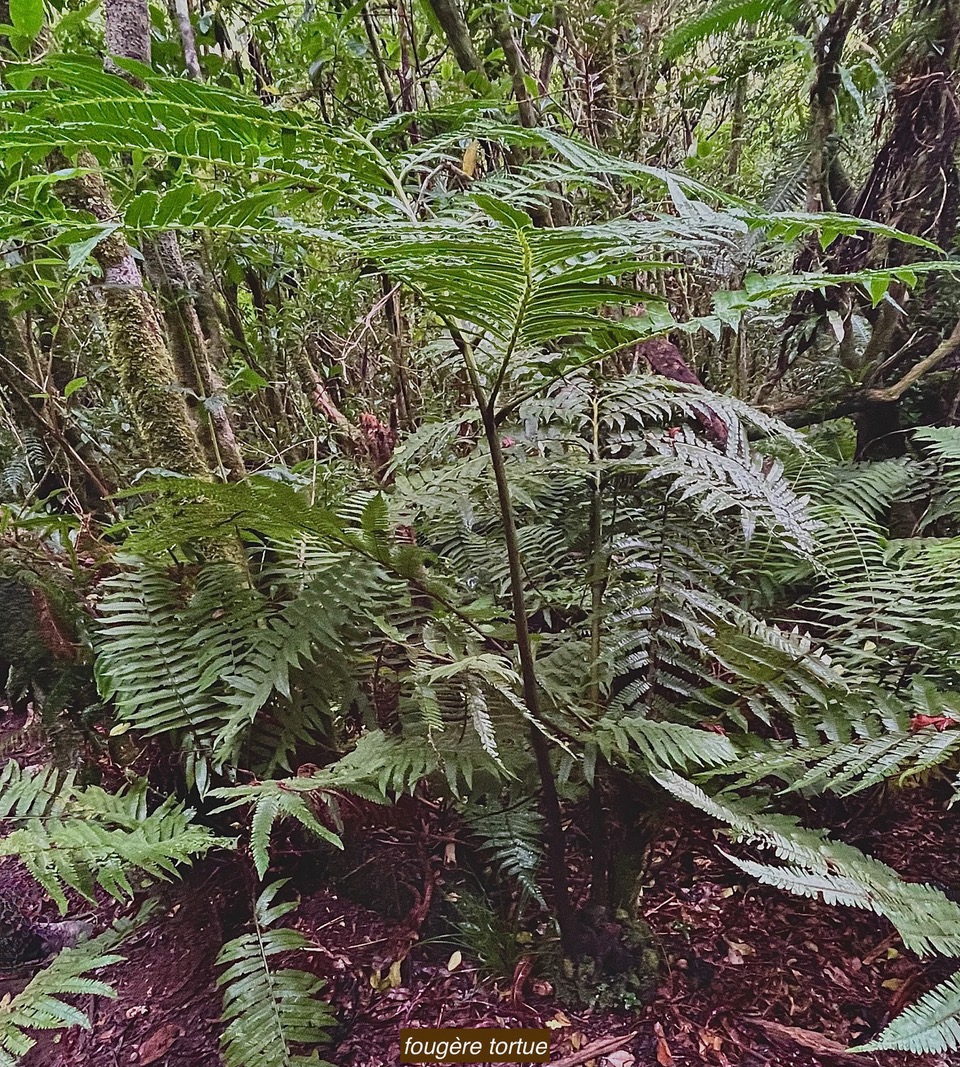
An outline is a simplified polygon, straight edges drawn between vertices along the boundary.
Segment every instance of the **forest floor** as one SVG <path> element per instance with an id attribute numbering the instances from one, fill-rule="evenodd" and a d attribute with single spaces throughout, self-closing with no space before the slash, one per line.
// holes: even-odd
<path id="1" fill-rule="evenodd" d="M 501 981 L 483 978 L 466 950 L 458 961 L 449 938 L 412 936 L 408 918 L 390 920 L 331 888 L 322 868 L 301 855 L 290 862 L 301 904 L 290 920 L 313 944 L 294 964 L 323 976 L 342 1021 L 325 1058 L 338 1067 L 390 1067 L 397 1063 L 400 1027 L 518 1026 L 551 1028 L 554 1067 L 805 1067 L 861 1064 L 887 1067 L 960 1065 L 960 1055 L 913 1057 L 899 1054 L 851 1055 L 843 1049 L 876 1033 L 890 1017 L 952 971 L 951 962 L 921 962 L 906 951 L 887 922 L 869 913 L 824 906 L 751 883 L 721 855 L 722 835 L 696 815 L 678 816 L 656 846 L 651 883 L 641 906 L 663 957 L 658 990 L 653 1003 L 628 1013 L 575 1010 L 557 1001 L 550 982 L 524 970 Z M 178 883 L 163 887 L 159 910 L 120 950 L 126 958 L 106 975 L 118 988 L 116 1000 L 80 998 L 92 1019 L 91 1029 L 42 1035 L 23 1067 L 218 1067 L 219 999 L 214 961 L 221 943 L 242 930 L 254 888 L 236 855 L 211 856 Z M 948 811 L 930 790 L 885 796 L 861 812 L 807 812 L 811 826 L 832 820 L 841 837 L 898 868 L 906 877 L 960 888 L 960 811 Z M 378 893 L 376 867 L 433 882 L 435 900 L 443 896 L 451 851 L 425 823 L 420 835 L 381 827 L 369 830 L 361 879 L 367 892 Z M 30 919 L 56 920 L 56 910 L 15 860 L 0 860 L 0 894 L 16 901 Z M 107 902 L 96 909 L 79 901 L 76 915 L 101 927 L 119 908 Z M 582 880 L 589 858 L 574 846 L 573 881 Z M 0 979 L 0 994 L 16 991 L 26 979 L 13 975 Z"/>

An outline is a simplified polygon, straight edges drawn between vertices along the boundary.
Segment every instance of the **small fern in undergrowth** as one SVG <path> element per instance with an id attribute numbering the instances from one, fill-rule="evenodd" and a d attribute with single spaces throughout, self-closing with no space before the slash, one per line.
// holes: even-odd
<path id="1" fill-rule="evenodd" d="M 223 1020 L 226 1025 L 221 1035 L 221 1051 L 226 1067 L 332 1067 L 318 1058 L 318 1053 L 298 1054 L 291 1047 L 322 1044 L 329 1041 L 329 1030 L 337 1023 L 333 1009 L 317 996 L 324 984 L 322 980 L 302 970 L 275 966 L 275 957 L 294 952 L 311 943 L 294 929 L 273 926 L 283 916 L 296 909 L 297 902 L 272 903 L 288 879 L 282 879 L 267 885 L 255 902 L 250 931 L 226 943 L 217 957 L 217 963 L 225 968 L 216 982 L 223 992 Z"/>
<path id="2" fill-rule="evenodd" d="M 524 799 L 505 806 L 487 803 L 474 803 L 467 807 L 464 818 L 473 838 L 504 878 L 517 883 L 525 895 L 545 907 L 545 900 L 538 883 L 539 873 L 543 863 L 544 853 L 542 841 L 543 821 L 532 800 Z"/>
<path id="3" fill-rule="evenodd" d="M 119 962 L 125 958 L 112 952 L 129 928 L 127 924 L 116 927 L 81 945 L 64 949 L 49 964 L 36 974 L 20 993 L 0 1005 L 0 1067 L 15 1067 L 37 1042 L 29 1031 L 58 1029 L 76 1026 L 89 1030 L 91 1024 L 86 1012 L 62 998 L 70 996 L 95 996 L 116 997 L 112 986 L 90 974 Z"/>
<path id="4" fill-rule="evenodd" d="M 118 900 L 134 896 L 130 877 L 134 871 L 160 881 L 177 875 L 179 869 L 218 847 L 233 847 L 233 840 L 216 837 L 208 828 L 193 822 L 193 812 L 171 795 L 152 811 L 148 810 L 147 781 L 141 778 L 114 795 L 96 786 L 76 788 L 74 772 L 61 773 L 50 767 L 27 772 L 10 760 L 0 775 L 0 823 L 14 826 L 0 841 L 0 856 L 16 856 L 65 913 L 67 909 L 67 887 L 92 901 L 97 885 Z"/>

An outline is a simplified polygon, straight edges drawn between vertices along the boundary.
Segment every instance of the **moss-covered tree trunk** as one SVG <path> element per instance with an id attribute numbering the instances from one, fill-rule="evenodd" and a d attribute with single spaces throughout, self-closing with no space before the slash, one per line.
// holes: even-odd
<path id="1" fill-rule="evenodd" d="M 98 244 L 93 254 L 103 273 L 102 308 L 107 333 L 109 358 L 152 463 L 182 473 L 205 476 L 211 472 L 199 443 L 196 427 L 190 416 L 167 344 L 162 323 L 151 297 L 144 289 L 142 276 L 132 252 L 121 232 L 116 230 Z M 69 205 L 93 215 L 101 223 L 113 222 L 117 216 L 112 199 L 92 156 L 81 154 L 78 164 L 89 172 L 61 184 L 61 196 Z M 67 161 L 54 159 L 54 166 L 62 166 Z"/>
<path id="2" fill-rule="evenodd" d="M 139 269 L 131 255 L 123 267 L 133 281 L 123 283 L 139 290 L 139 302 L 146 316 L 138 336 L 142 342 L 148 332 L 152 336 L 154 355 L 158 346 L 167 350 L 166 362 L 184 398 L 183 404 L 205 468 L 236 480 L 245 474 L 244 462 L 228 412 L 222 383 L 209 358 L 206 340 L 191 293 L 186 269 L 176 233 L 164 233 L 146 250 L 153 280 L 163 303 L 163 316 L 159 317 L 143 287 Z M 105 36 L 108 53 L 106 67 L 115 66 L 110 57 L 133 59 L 147 66 L 151 64 L 150 17 L 146 0 L 104 0 Z M 125 315 L 136 314 L 134 303 L 127 300 Z M 136 84 L 137 79 L 120 69 L 120 73 Z"/>
<path id="3" fill-rule="evenodd" d="M 246 468 L 227 408 L 224 384 L 209 355 L 208 344 L 192 294 L 190 281 L 176 233 L 161 233 L 144 251 L 148 273 L 160 298 L 170 352 L 178 379 L 187 390 L 186 401 L 196 422 L 200 442 L 212 468 L 234 480 L 244 477 Z"/>

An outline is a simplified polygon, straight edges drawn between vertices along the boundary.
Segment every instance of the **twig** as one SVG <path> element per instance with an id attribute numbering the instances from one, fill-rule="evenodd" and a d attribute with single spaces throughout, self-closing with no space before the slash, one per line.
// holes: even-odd
<path id="1" fill-rule="evenodd" d="M 612 1037 L 607 1037 L 599 1039 L 584 1046 L 579 1050 L 559 1060 L 553 1062 L 552 1067 L 578 1067 L 590 1060 L 621 1049 L 637 1036 L 636 1032 Z"/>
<path id="2" fill-rule="evenodd" d="M 899 381 L 888 387 L 864 390 L 861 395 L 866 399 L 873 402 L 892 402 L 898 400 L 906 390 L 930 370 L 934 369 L 960 349 L 960 322 L 958 322 L 949 336 L 937 346 L 932 353 L 909 370 Z"/>

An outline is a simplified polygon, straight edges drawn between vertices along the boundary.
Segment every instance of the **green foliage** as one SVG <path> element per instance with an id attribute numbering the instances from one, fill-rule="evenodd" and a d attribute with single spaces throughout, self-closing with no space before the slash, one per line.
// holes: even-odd
<path id="1" fill-rule="evenodd" d="M 269 884 L 256 899 L 252 920 L 252 930 L 226 943 L 217 958 L 217 964 L 225 968 L 216 981 L 223 992 L 223 1020 L 226 1025 L 221 1037 L 222 1056 L 227 1067 L 324 1067 L 316 1052 L 308 1055 L 294 1054 L 290 1046 L 313 1045 L 328 1042 L 328 1030 L 336 1024 L 335 1014 L 317 995 L 325 983 L 309 973 L 289 967 L 275 967 L 273 958 L 309 946 L 307 939 L 292 929 L 274 926 L 279 919 L 297 907 L 297 902 L 273 903 L 275 896 L 288 880 L 282 879 Z"/>
<path id="2" fill-rule="evenodd" d="M 15 1067 L 37 1042 L 29 1031 L 57 1029 L 74 1026 L 90 1029 L 90 1021 L 86 1012 L 63 998 L 70 995 L 115 997 L 115 993 L 111 986 L 90 973 L 122 961 L 123 957 L 112 952 L 122 937 L 121 928 L 113 929 L 76 947 L 63 949 L 51 962 L 34 976 L 22 991 L 6 1002 L 0 1010 L 0 1066 Z"/>
<path id="3" fill-rule="evenodd" d="M 892 921 L 908 949 L 923 954 L 956 955 L 960 944 L 960 907 L 931 885 L 903 882 L 895 871 L 848 845 L 830 840 L 825 832 L 801 828 L 793 817 L 763 812 L 754 805 L 725 796 L 711 797 L 695 785 L 671 773 L 656 774 L 655 779 L 672 794 L 730 826 L 737 840 L 752 842 L 773 850 L 787 865 L 780 867 L 735 857 L 728 857 L 740 868 L 763 882 L 796 894 L 876 912 Z"/>
<path id="4" fill-rule="evenodd" d="M 609 12 L 609 39 L 593 39 L 596 20 L 529 12 L 511 22 L 523 63 L 539 53 L 534 122 L 511 124 L 509 96 L 526 78 L 489 47 L 480 58 L 485 99 L 468 99 L 442 51 L 406 86 L 410 41 L 376 25 L 373 10 L 306 11 L 293 29 L 269 10 L 253 17 L 247 38 L 257 96 L 230 71 L 227 16 L 211 9 L 198 27 L 204 78 L 177 77 L 183 57 L 155 11 L 155 70 L 121 59 L 121 73 L 103 71 L 98 34 L 81 12 L 61 12 L 40 56 L 2 64 L 3 300 L 27 332 L 4 338 L 3 492 L 29 496 L 53 468 L 67 471 L 49 503 L 85 518 L 45 536 L 36 551 L 97 573 L 89 608 L 99 690 L 114 714 L 112 739 L 133 736 L 181 757 L 188 789 L 248 815 L 250 854 L 261 879 L 269 871 L 271 834 L 286 819 L 336 846 L 343 793 L 379 803 L 423 793 L 462 812 L 472 840 L 501 878 L 540 906 L 545 829 L 535 786 L 555 775 L 563 798 L 581 802 L 609 770 L 655 780 L 783 861 L 732 860 L 755 878 L 799 894 L 888 916 L 915 951 L 960 952 L 958 909 L 934 887 L 907 885 L 882 864 L 768 809 L 774 789 L 847 793 L 952 767 L 957 732 L 910 724 L 913 716 L 956 719 L 960 439 L 952 426 L 913 432 L 905 458 L 863 464 L 820 457 L 801 435 L 739 399 L 809 373 L 859 387 L 890 368 L 853 325 L 907 304 L 899 292 L 956 270 L 924 236 L 837 212 L 762 211 L 733 193 L 768 184 L 769 171 L 816 140 L 795 105 L 821 52 L 801 34 L 829 28 L 819 8 L 769 0 L 715 0 L 657 36 Z M 210 397 L 186 379 L 161 384 L 186 398 L 201 435 L 226 420 L 255 474 L 225 485 L 158 471 L 138 479 L 137 398 L 121 397 L 98 362 L 111 287 L 86 292 L 107 242 L 141 243 L 147 267 L 161 235 L 179 234 L 190 277 L 176 311 L 204 335 L 187 362 L 209 360 Z M 0 774 L 0 816 L 13 826 L 0 853 L 17 854 L 63 908 L 67 890 L 129 897 L 140 877 L 166 877 L 225 841 L 196 821 L 178 786 L 152 806 L 142 779 L 115 793 L 77 786 L 74 772 L 24 771 L 10 762 Z M 273 924 L 293 906 L 272 903 L 281 881 L 257 899 L 252 931 L 224 946 L 224 1060 L 239 1067 L 314 1062 L 291 1047 L 319 1042 L 332 1021 L 311 975 L 271 964 L 304 940 Z M 774 355 L 786 308 L 812 290 L 845 309 L 827 314 L 840 350 L 813 371 Z M 956 1044 L 955 985 L 944 986 L 880 1039 L 919 1050 Z M 637 341 L 670 335 L 713 391 L 641 371 Z M 886 86 L 867 82 L 839 55 L 836 126 L 862 151 L 845 109 L 858 102 L 864 128 Z M 864 17 L 862 52 L 901 64 L 904 11 L 881 33 Z M 24 57 L 45 13 L 31 0 L 10 4 L 14 48 Z M 754 89 L 780 78 L 789 97 L 776 116 L 752 123 Z M 845 275 L 830 252 L 856 240 L 863 249 L 896 249 Z M 111 507 L 118 521 L 80 564 L 87 518 Z M 610 70 L 579 100 L 582 57 L 610 52 Z M 80 498 L 98 478 L 91 457 L 121 483 L 113 503 Z M 78 203 L 76 181 L 102 176 L 113 203 Z M 749 25 L 732 60 L 708 65 L 715 41 Z M 630 144 L 655 157 L 660 123 L 668 169 L 629 159 Z M 784 201 L 821 183 L 793 167 Z M 605 980 L 586 961 L 570 976 L 577 987 Z M 796 242 L 808 239 L 809 270 L 790 270 Z M 361 102 L 357 122 L 342 124 L 345 100 Z M 165 322 L 161 344 L 176 349 L 178 329 Z M 922 343 L 941 328 L 926 321 L 913 334 Z M 710 797 L 689 775 L 727 787 Z M 422 9 L 404 27 L 416 47 Z M 687 143 L 669 145 L 680 114 Z M 270 64 L 258 61 L 271 22 Z M 403 94 L 391 96 L 398 55 Z M 745 154 L 758 173 L 734 173 Z"/>
<path id="5" fill-rule="evenodd" d="M 0 775 L 0 811 L 3 819 L 14 826 L 0 841 L 0 856 L 16 856 L 65 913 L 68 906 L 65 891 L 68 887 L 91 901 L 98 885 L 117 900 L 132 897 L 135 889 L 130 879 L 134 872 L 152 879 L 166 879 L 213 848 L 231 846 L 233 842 L 215 836 L 208 828 L 193 822 L 193 812 L 171 795 L 150 812 L 146 779 L 138 779 L 119 793 L 109 793 L 96 786 L 75 787 L 73 771 L 62 775 L 51 767 L 32 772 L 22 771 L 10 760 Z"/>
<path id="6" fill-rule="evenodd" d="M 797 14 L 800 5 L 793 0 L 714 0 L 703 12 L 688 19 L 672 30 L 663 43 L 663 51 L 666 59 L 675 60 L 700 43 L 719 34 L 727 33 L 744 24 L 751 25 L 770 15 L 789 20 Z"/>
<path id="7" fill-rule="evenodd" d="M 216 766 L 235 761 L 245 745 L 259 771 L 286 766 L 297 744 L 325 733 L 337 699 L 350 690 L 349 649 L 353 639 L 359 640 L 357 613 L 373 599 L 378 568 L 360 559 L 348 561 L 316 542 L 273 546 L 280 557 L 258 589 L 238 565 L 224 563 L 208 565 L 194 578 L 131 560 L 125 570 L 107 583 L 101 618 L 98 676 L 104 697 L 115 701 L 121 721 L 148 735 L 181 734 L 186 744 L 208 754 Z M 307 698 L 296 688 L 309 678 Z M 309 569 L 304 568 L 303 554 L 309 555 Z"/>
<path id="8" fill-rule="evenodd" d="M 454 931 L 453 940 L 472 958 L 478 961 L 483 972 L 497 979 L 510 979 L 528 947 L 530 936 L 520 929 L 516 923 L 504 918 L 487 899 L 469 890 L 458 888 L 454 894 L 456 898 L 451 904 Z"/>
<path id="9" fill-rule="evenodd" d="M 944 1052 L 960 1047 L 960 974 L 956 974 L 948 980 L 927 993 L 888 1025 L 876 1039 L 852 1050 L 865 1052 L 888 1049 L 900 1049 L 919 1055 Z"/>
<path id="10" fill-rule="evenodd" d="M 225 798 L 228 802 L 214 811 L 214 815 L 247 803 L 252 803 L 250 837 L 251 851 L 259 878 L 263 878 L 269 865 L 269 847 L 271 835 L 277 820 L 292 819 L 323 840 L 341 848 L 340 838 L 319 821 L 310 804 L 310 796 L 323 796 L 322 791 L 312 779 L 303 777 L 291 780 L 269 780 L 246 786 L 226 787 L 211 791 L 211 796 Z"/>
<path id="11" fill-rule="evenodd" d="M 504 878 L 518 885 L 526 895 L 544 907 L 546 903 L 538 883 L 538 874 L 543 862 L 542 818 L 528 798 L 503 807 L 478 801 L 470 805 L 465 812 L 465 822 L 483 853 L 487 855 Z"/>

